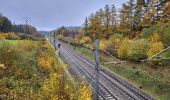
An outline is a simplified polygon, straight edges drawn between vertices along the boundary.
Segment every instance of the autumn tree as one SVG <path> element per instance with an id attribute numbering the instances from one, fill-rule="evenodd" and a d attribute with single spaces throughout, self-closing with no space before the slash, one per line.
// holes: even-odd
<path id="1" fill-rule="evenodd" d="M 129 11 L 127 9 L 129 8 L 127 4 L 123 3 L 122 5 L 122 9 L 120 11 L 119 17 L 120 19 L 119 32 L 127 34 L 131 31 L 131 28 L 129 26 Z"/>
<path id="2" fill-rule="evenodd" d="M 111 12 L 111 20 L 112 32 L 116 32 L 116 28 L 118 23 L 117 22 L 116 16 L 117 17 L 115 5 L 113 4 L 112 3 Z"/>
<path id="3" fill-rule="evenodd" d="M 145 7 L 145 0 L 137 0 L 136 3 L 135 7 L 134 20 L 134 27 L 135 25 L 134 29 L 137 30 L 141 31 L 142 29 L 141 23 L 144 12 L 143 14 L 143 7 Z"/>
<path id="4" fill-rule="evenodd" d="M 91 14 L 90 19 L 90 26 L 89 24 L 90 31 L 92 38 L 101 37 L 101 26 L 100 19 L 97 15 Z"/>
<path id="5" fill-rule="evenodd" d="M 169 21 L 170 17 L 170 1 L 165 2 L 163 3 L 164 5 L 163 10 L 164 8 L 163 13 L 162 19 L 164 23 L 165 21 L 165 23 Z"/>
<path id="6" fill-rule="evenodd" d="M 110 9 L 109 5 L 105 5 L 104 10 L 105 8 L 105 14 L 104 15 L 105 19 L 104 26 L 105 24 L 104 31 L 104 36 L 107 40 L 108 39 L 111 33 L 111 25 L 112 21 L 111 18 L 112 20 L 111 16 Z"/>

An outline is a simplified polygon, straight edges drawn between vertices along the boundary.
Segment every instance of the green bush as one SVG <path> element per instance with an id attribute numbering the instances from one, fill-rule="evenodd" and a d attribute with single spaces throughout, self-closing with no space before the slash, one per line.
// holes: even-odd
<path id="1" fill-rule="evenodd" d="M 149 43 L 148 40 L 144 39 L 138 39 L 140 40 L 135 40 L 131 42 L 127 52 L 128 58 L 129 60 L 138 61 L 144 59 L 148 58 L 147 57 L 147 54 L 146 53 L 149 47 Z"/>
<path id="2" fill-rule="evenodd" d="M 153 34 L 161 29 L 159 25 L 156 25 L 152 26 L 153 27 L 143 29 L 142 34 L 141 32 L 142 37 L 144 37 L 145 38 L 150 36 L 153 35 Z"/>
<path id="3" fill-rule="evenodd" d="M 168 60 L 162 60 L 162 62 L 161 60 L 159 64 L 161 65 L 165 65 L 165 66 L 170 64 L 170 61 Z M 170 56 L 170 48 L 168 51 L 162 54 L 162 57 L 165 58 L 169 58 Z"/>
<path id="4" fill-rule="evenodd" d="M 168 24 L 163 27 L 162 28 L 160 32 L 161 40 L 162 42 L 163 40 L 164 44 L 170 45 L 170 22 L 168 23 L 166 23 Z"/>

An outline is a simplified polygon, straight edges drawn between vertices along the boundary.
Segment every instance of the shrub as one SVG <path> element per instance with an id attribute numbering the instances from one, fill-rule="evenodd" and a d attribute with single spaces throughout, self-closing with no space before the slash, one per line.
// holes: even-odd
<path id="1" fill-rule="evenodd" d="M 170 56 L 170 48 L 168 51 L 162 54 L 162 57 L 165 58 L 169 58 Z M 162 65 L 169 65 L 170 63 L 170 61 L 166 60 L 161 60 L 159 64 Z"/>
<path id="2" fill-rule="evenodd" d="M 81 39 L 81 43 L 86 44 L 86 43 L 90 43 L 91 41 L 90 37 L 86 36 L 85 36 Z"/>
<path id="3" fill-rule="evenodd" d="M 160 39 L 158 33 L 154 33 L 149 39 L 150 42 L 153 43 L 160 41 Z"/>
<path id="4" fill-rule="evenodd" d="M 160 36 L 161 36 L 161 41 L 165 44 L 170 45 L 170 22 L 168 23 L 167 24 L 167 25 L 163 27 L 162 28 Z"/>
<path id="5" fill-rule="evenodd" d="M 52 68 L 54 65 L 55 64 L 54 61 L 53 57 L 52 57 L 47 54 L 42 52 L 37 59 L 38 63 L 38 64 L 40 67 L 42 69 L 46 71 L 49 71 L 51 68 L 52 70 Z"/>
<path id="6" fill-rule="evenodd" d="M 81 83 L 80 86 L 80 91 L 79 100 L 92 100 L 91 95 L 92 97 L 91 87 L 87 86 L 85 83 Z"/>
<path id="7" fill-rule="evenodd" d="M 8 42 L 7 41 L 3 41 L 2 43 L 1 41 L 0 48 L 0 63 L 4 64 L 6 66 L 12 66 L 13 61 L 16 57 L 18 53 L 15 46 L 14 46 Z"/>
<path id="8" fill-rule="evenodd" d="M 142 37 L 146 37 L 145 38 L 150 36 L 154 34 L 156 32 L 160 30 L 160 25 L 153 25 L 152 27 L 143 29 L 142 34 L 141 33 Z"/>
<path id="9" fill-rule="evenodd" d="M 109 38 L 112 40 L 113 39 L 118 39 L 123 40 L 123 38 L 124 38 L 122 34 L 117 33 L 113 35 Z"/>
<path id="10" fill-rule="evenodd" d="M 113 35 L 109 40 L 109 44 L 110 48 L 118 49 L 121 43 L 121 42 L 123 39 L 124 38 L 123 35 L 117 34 Z"/>
<path id="11" fill-rule="evenodd" d="M 30 40 L 25 40 L 23 41 L 18 41 L 18 46 L 20 46 L 20 49 L 27 51 L 31 51 L 35 49 L 36 48 L 38 48 L 38 41 L 37 44 L 34 40 L 34 42 Z M 23 44 L 24 44 L 24 45 L 23 46 Z"/>
<path id="12" fill-rule="evenodd" d="M 16 33 L 1 33 L 0 35 L 0 39 L 4 39 L 15 40 L 19 39 L 19 38 Z"/>
<path id="13" fill-rule="evenodd" d="M 107 47 L 107 40 L 104 40 L 104 39 L 100 41 L 99 48 L 101 50 L 105 50 Z"/>
<path id="14" fill-rule="evenodd" d="M 127 39 L 126 39 L 124 40 L 123 40 L 121 44 L 120 45 L 120 46 L 118 50 L 118 56 L 119 58 L 123 58 L 123 59 L 127 58 L 127 53 L 130 43 L 131 42 Z"/>
<path id="15" fill-rule="evenodd" d="M 135 40 L 131 42 L 129 47 L 128 50 L 128 54 L 129 60 L 138 61 L 139 61 L 146 58 L 147 56 L 146 52 L 147 52 L 149 46 L 149 42 L 145 39 L 138 39 L 140 40 Z"/>
<path id="16" fill-rule="evenodd" d="M 163 50 L 163 46 L 162 42 L 154 42 L 156 43 L 152 43 L 147 53 L 148 58 L 149 57 L 151 57 L 155 54 L 158 53 Z"/>

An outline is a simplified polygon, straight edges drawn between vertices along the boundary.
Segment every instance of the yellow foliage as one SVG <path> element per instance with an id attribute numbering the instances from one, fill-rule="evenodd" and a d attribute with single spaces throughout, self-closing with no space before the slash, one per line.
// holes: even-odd
<path id="1" fill-rule="evenodd" d="M 4 64 L 0 64 L 0 68 L 4 68 L 2 69 L 6 68 Z"/>
<path id="2" fill-rule="evenodd" d="M 151 43 L 158 42 L 160 39 L 158 33 L 154 33 L 149 39 Z"/>
<path id="3" fill-rule="evenodd" d="M 100 51 L 101 50 L 105 50 L 106 49 L 109 42 L 107 44 L 107 40 L 101 40 L 99 46 Z"/>
<path id="4" fill-rule="evenodd" d="M 124 58 L 122 59 L 127 58 L 128 49 L 130 42 L 130 40 L 126 39 L 124 40 L 123 40 L 121 44 L 120 45 L 120 46 L 118 50 L 118 57 L 120 58 Z"/>
<path id="5" fill-rule="evenodd" d="M 7 39 L 5 38 L 9 37 L 9 35 L 4 33 L 2 34 L 0 34 L 0 39 Z"/>
<path id="6" fill-rule="evenodd" d="M 149 50 L 148 49 L 147 56 L 150 57 L 154 55 L 154 54 L 158 53 L 163 50 L 163 46 L 162 42 L 154 42 L 156 43 L 152 43 Z"/>
<path id="7" fill-rule="evenodd" d="M 108 41 L 108 45 L 112 47 L 110 48 L 118 49 L 121 43 L 121 40 L 116 38 L 112 38 L 112 39 Z"/>
<path id="8" fill-rule="evenodd" d="M 80 86 L 80 91 L 79 100 L 92 100 L 91 95 L 92 97 L 92 92 L 91 87 L 85 85 L 85 83 L 81 83 Z"/>
<path id="9" fill-rule="evenodd" d="M 54 64 L 54 58 L 47 55 L 48 54 L 43 53 L 42 52 L 38 58 L 37 57 L 38 64 L 42 69 L 46 70 L 50 70 Z"/>
<path id="10" fill-rule="evenodd" d="M 13 37 L 18 38 L 16 34 L 14 33 L 1 33 L 0 35 L 0 39 L 5 39 L 12 38 Z"/>
<path id="11" fill-rule="evenodd" d="M 24 41 L 20 41 L 19 43 L 20 49 L 22 49 L 26 51 L 32 51 L 34 49 L 40 47 L 38 45 L 33 43 L 34 42 L 30 40 L 26 40 Z M 24 44 L 24 45 L 23 46 L 23 44 Z"/>
<path id="12" fill-rule="evenodd" d="M 59 75 L 55 73 L 51 73 L 49 79 L 46 79 L 42 87 L 42 90 L 43 96 L 48 97 L 50 97 L 48 99 L 52 100 L 50 99 L 54 100 L 58 100 L 58 99 L 54 97 L 57 97 L 56 93 L 57 93 L 59 85 L 59 77 L 58 79 Z"/>
<path id="13" fill-rule="evenodd" d="M 84 36 L 81 40 L 80 42 L 84 44 L 85 43 L 90 43 L 91 41 L 90 37 L 86 36 Z"/>

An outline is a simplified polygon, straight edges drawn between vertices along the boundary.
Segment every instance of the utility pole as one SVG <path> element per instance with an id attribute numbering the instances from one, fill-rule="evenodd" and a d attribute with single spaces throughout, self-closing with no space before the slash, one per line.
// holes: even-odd
<path id="1" fill-rule="evenodd" d="M 52 42 L 52 34 L 53 33 L 49 32 L 49 38 L 51 44 Z"/>
<path id="2" fill-rule="evenodd" d="M 53 44 L 56 52 L 56 41 L 55 37 L 55 33 L 54 31 L 53 38 Z"/>
<path id="3" fill-rule="evenodd" d="M 27 17 L 22 18 L 23 18 L 26 24 L 26 26 L 25 26 L 25 32 L 28 35 L 30 33 L 28 32 L 28 21 L 31 21 L 31 19 Z M 29 39 L 27 38 L 27 39 Z M 27 36 L 28 37 L 28 36 Z"/>
<path id="4" fill-rule="evenodd" d="M 99 83 L 99 39 L 96 39 L 95 42 L 96 42 L 95 45 L 96 43 L 95 50 L 95 56 L 96 68 L 95 66 L 96 70 L 96 74 L 95 78 L 96 82 L 95 80 L 96 83 L 95 86 L 97 87 L 95 87 L 96 89 L 95 93 L 96 91 L 95 96 L 95 100 L 99 100 L 99 85 L 98 87 Z"/>
<path id="5" fill-rule="evenodd" d="M 76 38 L 77 32 L 75 32 L 74 37 L 74 51 L 76 48 Z"/>

